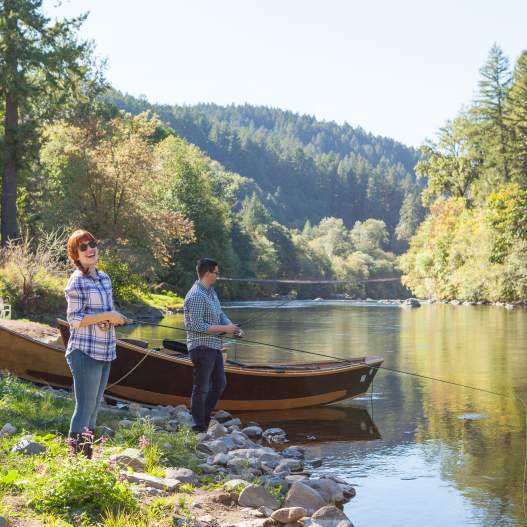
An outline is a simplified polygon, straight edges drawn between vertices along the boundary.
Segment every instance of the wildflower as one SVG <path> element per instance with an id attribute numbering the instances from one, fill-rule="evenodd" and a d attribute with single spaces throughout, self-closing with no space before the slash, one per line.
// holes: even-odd
<path id="1" fill-rule="evenodd" d="M 144 449 L 149 445 L 149 441 L 147 437 L 144 435 L 142 435 L 139 439 L 139 447 L 140 449 Z"/>
<path id="2" fill-rule="evenodd" d="M 48 467 L 44 464 L 40 464 L 35 466 L 35 471 L 39 474 L 43 474 L 46 472 L 47 468 Z"/>
<path id="3" fill-rule="evenodd" d="M 85 441 L 88 442 L 93 442 L 94 437 L 93 433 L 89 428 L 85 427 L 84 426 L 84 431 L 82 432 L 82 436 Z"/>

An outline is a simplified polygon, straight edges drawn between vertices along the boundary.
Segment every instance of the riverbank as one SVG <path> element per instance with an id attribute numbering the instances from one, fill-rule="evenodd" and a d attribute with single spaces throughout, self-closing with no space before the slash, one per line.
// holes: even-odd
<path id="1" fill-rule="evenodd" d="M 265 430 L 255 422 L 245 423 L 223 411 L 217 411 L 206 435 L 190 432 L 191 415 L 185 406 L 147 407 L 134 403 L 117 407 L 104 404 L 99 416 L 95 438 L 86 436 L 86 440 L 93 443 L 94 456 L 92 460 L 70 455 L 66 436 L 73 405 L 71 394 L 63 390 L 40 388 L 4 374 L 0 379 L 0 451 L 3 459 L 0 474 L 0 524 L 13 527 L 76 526 L 199 527 L 214 526 L 267 527 L 284 525 L 303 527 L 351 527 L 351 523 L 341 510 L 342 505 L 356 494 L 354 488 L 345 481 L 333 476 L 317 477 L 313 469 L 323 463 L 321 459 L 306 459 L 304 448 L 288 445 L 286 431 L 275 428 Z"/>

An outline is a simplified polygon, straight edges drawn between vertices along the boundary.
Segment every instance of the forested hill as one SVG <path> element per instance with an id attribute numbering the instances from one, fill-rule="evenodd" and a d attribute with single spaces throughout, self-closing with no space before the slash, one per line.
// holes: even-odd
<path id="1" fill-rule="evenodd" d="M 155 113 L 181 136 L 197 146 L 228 169 L 253 180 L 259 189 L 259 197 L 279 222 L 288 226 L 302 228 L 307 220 L 315 224 L 325 217 L 341 217 L 349 228 L 355 221 L 376 218 L 384 221 L 393 241 L 395 228 L 399 224 L 401 207 L 406 196 L 408 210 L 416 201 L 414 166 L 418 157 L 417 151 L 393 140 L 369 134 L 360 128 L 317 120 L 313 117 L 261 106 L 220 106 L 212 104 L 201 104 L 193 106 L 172 106 L 150 104 L 147 100 L 112 92 L 108 99 L 122 109 L 134 114 L 149 110 Z"/>

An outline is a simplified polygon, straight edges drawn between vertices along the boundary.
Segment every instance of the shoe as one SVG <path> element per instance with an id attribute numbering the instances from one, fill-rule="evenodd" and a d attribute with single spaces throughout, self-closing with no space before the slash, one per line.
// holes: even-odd
<path id="1" fill-rule="evenodd" d="M 193 425 L 191 428 L 191 430 L 197 433 L 203 433 L 207 431 L 207 428 L 206 428 L 202 426 Z"/>

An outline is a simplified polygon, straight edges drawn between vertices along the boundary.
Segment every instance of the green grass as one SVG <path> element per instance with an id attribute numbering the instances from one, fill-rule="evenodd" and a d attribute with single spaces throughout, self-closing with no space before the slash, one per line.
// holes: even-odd
<path id="1" fill-rule="evenodd" d="M 0 427 L 8 421 L 18 429 L 14 436 L 0 438 L 0 514 L 22 523 L 31 518 L 41 520 L 46 526 L 69 527 L 91 527 L 97 525 L 112 527 L 169 527 L 175 505 L 174 501 L 158 499 L 149 504 L 138 500 L 132 492 L 129 484 L 121 477 L 119 469 L 107 460 L 111 452 L 128 447 L 143 448 L 147 472 L 158 477 L 164 476 L 166 466 L 180 466 L 197 470 L 200 462 L 196 454 L 197 435 L 184 428 L 175 433 L 157 431 L 147 417 L 136 420 L 130 429 L 118 429 L 115 438 L 104 441 L 97 440 L 94 449 L 94 459 L 88 460 L 82 456 L 70 457 L 65 439 L 74 405 L 71 396 L 58 397 L 53 393 L 5 374 L 0 374 Z M 47 449 L 45 453 L 35 456 L 26 456 L 11 453 L 11 448 L 25 435 L 30 435 Z M 100 412 L 98 422 L 116 428 L 119 417 L 107 412 Z M 23 504 L 15 510 L 10 506 L 14 499 Z"/>

